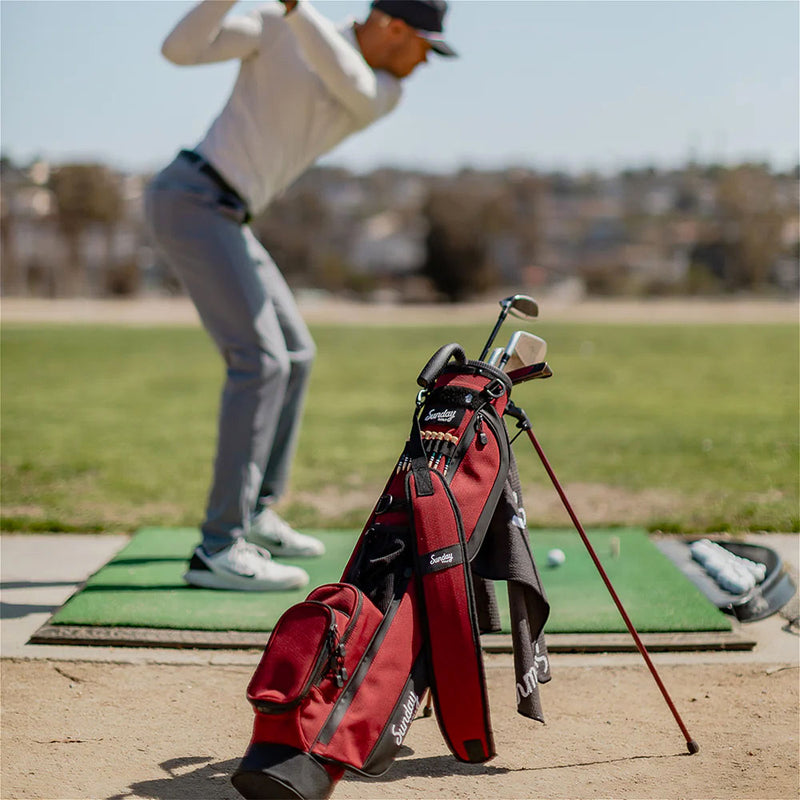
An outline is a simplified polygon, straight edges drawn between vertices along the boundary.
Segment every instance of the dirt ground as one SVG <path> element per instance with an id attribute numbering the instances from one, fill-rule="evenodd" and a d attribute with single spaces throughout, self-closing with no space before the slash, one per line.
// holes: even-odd
<path id="1" fill-rule="evenodd" d="M 538 297 L 541 321 L 566 321 L 588 323 L 735 323 L 739 324 L 798 323 L 800 314 L 796 299 L 730 298 L 713 299 L 687 298 L 643 300 L 629 299 L 581 299 L 552 293 Z M 140 325 L 200 325 L 196 311 L 186 298 L 145 297 L 129 299 L 49 299 L 3 297 L 0 307 L 3 322 L 28 323 L 82 323 Z M 304 317 L 309 324 L 331 324 L 420 325 L 486 324 L 488 331 L 498 315 L 497 302 L 489 301 L 455 305 L 419 305 L 351 302 L 301 293 L 297 299 Z"/>
<path id="2" fill-rule="evenodd" d="M 722 798 L 798 798 L 798 667 L 757 664 L 667 664 L 658 670 L 700 752 L 689 757 L 681 733 L 644 664 L 560 667 L 555 656 L 552 682 L 541 689 L 548 722 L 544 726 L 518 716 L 514 709 L 514 681 L 510 655 L 495 655 L 486 659 L 498 756 L 485 766 L 460 765 L 447 751 L 434 720 L 419 718 L 412 725 L 400 758 L 382 779 L 345 778 L 334 791 L 333 800 L 361 798 Z M 4 661 L 2 667 L 2 798 L 106 798 L 214 799 L 239 797 L 228 780 L 249 740 L 251 715 L 243 694 L 253 666 Z"/>

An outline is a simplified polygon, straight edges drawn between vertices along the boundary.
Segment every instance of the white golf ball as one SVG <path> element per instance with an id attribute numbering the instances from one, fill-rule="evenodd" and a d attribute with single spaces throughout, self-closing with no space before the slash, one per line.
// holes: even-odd
<path id="1" fill-rule="evenodd" d="M 556 567 L 562 565 L 566 559 L 565 553 L 559 548 L 550 549 L 547 555 L 547 562 L 549 567 Z"/>

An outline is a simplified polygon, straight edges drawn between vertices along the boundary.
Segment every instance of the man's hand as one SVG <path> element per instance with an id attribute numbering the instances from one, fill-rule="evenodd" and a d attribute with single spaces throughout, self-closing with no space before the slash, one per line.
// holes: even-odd
<path id="1" fill-rule="evenodd" d="M 283 4 L 285 8 L 285 15 L 288 14 L 296 7 L 298 0 L 278 0 Z"/>

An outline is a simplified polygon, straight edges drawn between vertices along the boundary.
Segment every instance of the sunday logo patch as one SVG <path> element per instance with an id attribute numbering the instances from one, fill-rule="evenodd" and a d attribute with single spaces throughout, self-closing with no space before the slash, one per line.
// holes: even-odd
<path id="1" fill-rule="evenodd" d="M 422 424 L 432 425 L 441 425 L 446 427 L 457 428 L 460 424 L 466 412 L 466 408 L 436 406 L 428 409 L 425 414 L 422 420 Z"/>
<path id="2" fill-rule="evenodd" d="M 443 548 L 419 555 L 419 571 L 421 575 L 429 574 L 447 569 L 463 563 L 462 552 L 460 544 L 456 544 L 449 547 Z"/>

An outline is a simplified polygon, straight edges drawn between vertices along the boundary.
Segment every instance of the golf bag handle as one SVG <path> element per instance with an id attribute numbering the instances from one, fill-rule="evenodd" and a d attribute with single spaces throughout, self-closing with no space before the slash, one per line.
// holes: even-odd
<path id="1" fill-rule="evenodd" d="M 462 347 L 457 342 L 442 346 L 439 350 L 437 350 L 422 370 L 417 379 L 418 385 L 426 389 L 433 383 L 452 357 L 454 357 L 459 364 L 465 364 L 467 360 L 466 355 Z"/>

